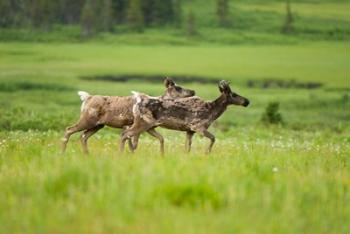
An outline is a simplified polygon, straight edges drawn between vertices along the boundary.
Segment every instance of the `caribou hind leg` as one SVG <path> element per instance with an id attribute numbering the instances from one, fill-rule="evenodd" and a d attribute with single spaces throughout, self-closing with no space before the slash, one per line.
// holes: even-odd
<path id="1" fill-rule="evenodd" d="M 134 123 L 130 128 L 124 129 L 124 130 L 121 135 L 120 144 L 120 152 L 123 153 L 124 151 L 126 140 L 129 140 L 129 142 L 132 138 L 137 137 L 136 139 L 138 139 L 139 135 L 143 132 L 149 130 L 150 126 L 150 125 L 146 123 L 146 122 L 139 118 L 135 119 L 134 118 Z M 137 144 L 136 142 L 136 146 L 137 148 Z M 135 146 L 132 147 L 135 148 Z"/>
<path id="2" fill-rule="evenodd" d="M 160 143 L 160 151 L 161 155 L 164 155 L 164 139 L 162 135 L 155 130 L 155 128 L 152 128 L 146 131 L 152 136 L 158 139 Z"/>
<path id="3" fill-rule="evenodd" d="M 87 142 L 89 138 L 105 126 L 103 125 L 98 125 L 90 129 L 85 130 L 82 134 L 80 138 L 82 146 L 82 147 L 84 154 L 89 154 Z"/>
<path id="4" fill-rule="evenodd" d="M 74 125 L 67 128 L 64 135 L 62 144 L 62 148 L 61 149 L 62 153 L 65 153 L 66 147 L 71 135 L 77 132 L 79 132 L 86 129 L 92 128 L 92 126 L 88 126 L 83 122 L 79 121 L 78 123 Z"/>

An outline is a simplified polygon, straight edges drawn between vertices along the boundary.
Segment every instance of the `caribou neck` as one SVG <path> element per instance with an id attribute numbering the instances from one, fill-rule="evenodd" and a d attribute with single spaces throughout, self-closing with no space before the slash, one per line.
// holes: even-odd
<path id="1" fill-rule="evenodd" d="M 210 103 L 210 113 L 212 114 L 213 120 L 215 120 L 221 116 L 225 111 L 228 105 L 227 99 L 225 95 L 223 94 L 217 98 L 217 99 Z"/>

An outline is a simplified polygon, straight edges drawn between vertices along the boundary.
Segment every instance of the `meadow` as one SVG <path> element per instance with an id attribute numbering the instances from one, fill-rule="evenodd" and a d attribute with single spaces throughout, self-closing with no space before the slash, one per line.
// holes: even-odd
<path id="1" fill-rule="evenodd" d="M 146 75 L 184 77 L 198 76 L 210 80 L 228 79 L 231 83 L 233 90 L 251 99 L 252 108 L 230 108 L 219 122 L 239 126 L 254 125 L 259 122 L 262 113 L 267 104 L 272 101 L 281 102 L 281 111 L 288 111 L 285 115 L 286 122 L 290 127 L 315 129 L 319 128 L 348 129 L 349 121 L 349 86 L 348 75 L 350 70 L 348 65 L 350 46 L 344 42 L 331 43 L 319 42 L 300 45 L 282 45 L 278 46 L 260 45 L 214 46 L 216 45 L 198 46 L 122 46 L 93 43 L 79 44 L 56 44 L 0 43 L 0 80 L 1 112 L 0 125 L 3 130 L 27 130 L 32 128 L 42 130 L 62 130 L 62 126 L 68 126 L 78 119 L 80 102 L 76 90 L 85 90 L 94 94 L 117 95 L 130 95 L 132 90 L 146 92 L 152 95 L 161 95 L 164 89 L 161 80 L 156 83 L 150 83 L 143 79 L 130 82 L 111 82 L 98 80 L 98 76 L 128 75 L 135 76 Z M 300 82 L 319 82 L 322 86 L 316 89 L 296 88 L 276 88 L 248 87 L 247 81 L 262 82 L 271 79 Z M 190 81 L 180 85 L 197 90 L 197 95 L 209 100 L 219 95 L 216 83 L 197 84 Z M 20 114 L 24 118 L 16 118 Z M 87 77 L 96 79 L 81 79 Z"/>
<path id="2" fill-rule="evenodd" d="M 135 154 L 118 155 L 116 148 L 117 135 L 101 133 L 91 141 L 92 154 L 87 157 L 81 154 L 81 150 L 77 142 L 70 144 L 66 155 L 60 155 L 57 148 L 61 134 L 56 132 L 12 132 L 1 135 L 1 174 L 0 181 L 2 192 L 0 196 L 1 222 L 1 233 L 70 233 L 74 232 L 95 233 L 115 232 L 120 233 L 199 233 L 254 233 L 258 232 L 271 233 L 347 233 L 350 227 L 348 220 L 350 214 L 349 195 L 350 178 L 349 169 L 349 140 L 348 136 L 321 131 L 317 132 L 297 132 L 281 129 L 265 129 L 246 128 L 233 130 L 225 134 L 217 134 L 219 139 L 211 156 L 206 156 L 201 153 L 206 141 L 195 138 L 194 153 L 188 155 L 183 153 L 182 149 L 184 138 L 181 134 L 167 136 L 166 156 L 162 158 L 156 152 L 158 145 L 153 139 L 142 138 L 139 151 Z"/>
<path id="3" fill-rule="evenodd" d="M 184 36 L 183 29 L 163 28 L 150 28 L 139 34 L 118 28 L 114 34 L 104 33 L 83 41 L 77 26 L 56 26 L 55 30 L 48 32 L 25 29 L 0 28 L 0 233 L 338 233 L 349 233 L 350 205 L 350 58 L 348 1 L 295 1 L 292 6 L 295 13 L 295 34 L 282 36 L 280 28 L 284 15 L 284 4 L 279 1 L 238 1 L 230 7 L 235 24 L 230 29 L 216 28 L 213 0 L 207 4 L 194 0 L 183 3 L 186 9 L 196 6 L 197 22 L 200 34 L 191 38 Z M 159 129 L 165 139 L 165 157 L 158 154 L 159 142 L 145 134 L 141 137 L 138 151 L 120 154 L 118 150 L 120 129 L 105 128 L 89 139 L 90 155 L 83 155 L 78 134 L 72 136 L 64 156 L 59 151 L 65 128 L 78 120 L 81 103 L 76 91 L 83 90 L 93 94 L 128 96 L 132 90 L 144 92 L 154 96 L 164 93 L 162 78 L 172 76 L 179 85 L 196 90 L 196 95 L 211 101 L 220 94 L 216 83 L 222 79 L 230 81 L 233 91 L 249 99 L 251 103 L 247 108 L 230 106 L 209 130 L 217 136 L 212 155 L 203 154 L 208 140 L 195 135 L 192 152 L 188 154 L 184 151 L 185 133 Z M 283 121 L 277 124 L 264 123 L 261 119 L 269 104 L 278 102 Z"/>
<path id="4" fill-rule="evenodd" d="M 2 190 L 0 202 L 1 233 L 62 233 L 79 232 L 96 233 L 107 232 L 140 233 L 179 232 L 198 233 L 236 232 L 245 233 L 263 232 L 288 233 L 346 233 L 350 228 L 347 221 L 350 216 L 350 197 L 348 191 L 350 184 L 349 164 L 350 140 L 349 136 L 350 106 L 348 74 L 349 46 L 345 43 L 321 43 L 275 46 L 260 45 L 242 46 L 190 46 L 182 47 L 160 46 L 120 46 L 95 43 L 85 44 L 48 44 L 0 43 L 0 79 L 1 85 L 0 146 L 1 164 L 0 183 Z M 197 136 L 194 141 L 194 148 L 192 154 L 185 154 L 183 149 L 185 136 L 168 130 L 160 130 L 166 139 L 166 154 L 163 159 L 158 153 L 158 142 L 144 135 L 137 153 L 120 155 L 118 151 L 119 130 L 103 129 L 90 139 L 91 156 L 83 156 L 77 135 L 72 138 L 66 155 L 61 155 L 59 149 L 64 128 L 78 120 L 80 105 L 76 90 L 84 90 L 94 94 L 129 95 L 131 90 L 143 91 L 153 95 L 160 95 L 164 90 L 162 82 L 149 84 L 146 79 L 126 82 L 112 82 L 95 79 L 99 76 L 116 74 L 133 75 L 148 74 L 180 76 L 204 76 L 208 79 L 229 79 L 234 90 L 250 99 L 252 104 L 247 108 L 231 107 L 211 130 L 218 138 L 211 156 L 203 155 L 207 141 Z M 247 80 L 263 81 L 268 78 L 320 82 L 323 86 L 313 89 L 300 88 L 248 87 Z M 280 102 L 284 125 L 266 126 L 259 121 L 266 106 L 271 100 Z M 195 89 L 198 95 L 209 100 L 218 96 L 217 84 L 179 83 L 183 86 Z M 88 76 L 93 80 L 81 79 Z"/>

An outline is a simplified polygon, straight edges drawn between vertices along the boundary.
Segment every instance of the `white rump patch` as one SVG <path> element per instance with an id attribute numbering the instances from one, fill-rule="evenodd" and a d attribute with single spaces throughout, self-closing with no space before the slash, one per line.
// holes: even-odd
<path id="1" fill-rule="evenodd" d="M 79 95 L 82 102 L 84 102 L 90 95 L 90 94 L 84 91 L 78 91 L 78 95 Z"/>
<path id="2" fill-rule="evenodd" d="M 79 95 L 82 102 L 81 111 L 82 112 L 84 108 L 86 99 L 90 96 L 90 94 L 84 91 L 78 91 L 78 95 Z"/>
<path id="3" fill-rule="evenodd" d="M 136 103 L 140 103 L 141 101 L 141 94 L 140 93 L 135 91 L 131 91 L 132 95 L 133 93 L 133 98 L 135 99 Z"/>
<path id="4" fill-rule="evenodd" d="M 139 105 L 141 102 L 141 95 L 140 93 L 135 91 L 131 91 L 131 92 L 133 95 L 133 99 L 135 100 L 135 104 L 133 106 L 133 113 L 134 117 L 139 116 L 141 115 L 139 107 Z"/>
<path id="5" fill-rule="evenodd" d="M 134 104 L 133 107 L 133 113 L 134 117 L 139 116 L 141 115 L 139 107 L 137 104 Z"/>

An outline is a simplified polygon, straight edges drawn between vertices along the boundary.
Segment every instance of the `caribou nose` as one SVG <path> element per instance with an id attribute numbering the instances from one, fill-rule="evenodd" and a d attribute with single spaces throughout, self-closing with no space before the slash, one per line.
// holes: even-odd
<path id="1" fill-rule="evenodd" d="M 247 99 L 246 98 L 243 104 L 244 107 L 247 107 L 250 103 L 251 102 Z"/>

